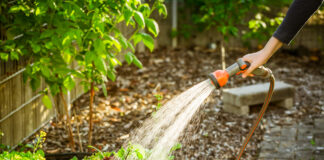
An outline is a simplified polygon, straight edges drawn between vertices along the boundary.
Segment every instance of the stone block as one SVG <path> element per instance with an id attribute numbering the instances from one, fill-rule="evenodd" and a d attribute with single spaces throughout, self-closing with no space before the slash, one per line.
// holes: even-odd
<path id="1" fill-rule="evenodd" d="M 322 118 L 317 118 L 314 120 L 315 126 L 316 128 L 320 129 L 324 129 L 324 117 Z"/>
<path id="2" fill-rule="evenodd" d="M 254 105 L 263 103 L 267 94 L 269 87 L 269 83 L 261 83 L 263 84 L 258 84 L 240 87 L 236 88 L 226 89 L 223 90 L 223 95 L 224 109 L 232 113 L 240 111 L 236 108 L 239 108 L 244 107 L 245 112 L 249 110 L 250 109 L 246 109 L 246 106 Z M 294 86 L 279 81 L 275 83 L 275 85 L 274 92 L 272 97 L 271 102 L 275 102 L 280 106 L 287 108 L 291 108 L 293 105 L 293 101 L 294 93 L 295 91 Z M 249 113 L 247 113 L 240 113 L 240 115 L 245 115 Z M 235 110 L 234 112 L 229 108 L 234 108 Z"/>
<path id="3" fill-rule="evenodd" d="M 293 98 L 289 98 L 285 99 L 281 101 L 279 101 L 275 103 L 276 105 L 287 109 L 291 109 L 293 106 Z"/>
<path id="4" fill-rule="evenodd" d="M 298 160 L 302 160 L 309 159 L 313 157 L 313 151 L 311 150 L 307 150 L 303 151 L 299 151 L 295 153 L 295 159 Z"/>
<path id="5" fill-rule="evenodd" d="M 289 127 L 285 127 L 287 128 L 282 128 L 281 133 L 282 136 L 288 136 L 294 138 L 296 138 L 297 132 L 297 128 Z"/>
<path id="6" fill-rule="evenodd" d="M 277 143 L 273 141 L 264 141 L 262 142 L 261 143 L 261 150 L 264 151 L 268 151 L 271 150 L 269 151 L 276 149 L 274 148 L 278 148 L 278 143 Z"/>
<path id="7" fill-rule="evenodd" d="M 239 115 L 248 115 L 249 113 L 249 106 L 242 106 L 238 107 L 230 104 L 224 104 L 223 108 L 224 110 L 225 111 L 231 113 L 233 113 Z"/>
<path id="8" fill-rule="evenodd" d="M 263 84 L 258 84 L 228 89 L 224 89 L 223 94 L 224 100 L 223 98 L 224 103 L 229 103 L 237 106 L 248 105 L 262 104 L 263 103 L 268 91 L 269 87 L 269 83 L 261 83 Z M 279 101 L 289 98 L 293 98 L 295 90 L 293 86 L 280 81 L 275 83 L 274 92 L 271 100 L 272 102 Z"/>

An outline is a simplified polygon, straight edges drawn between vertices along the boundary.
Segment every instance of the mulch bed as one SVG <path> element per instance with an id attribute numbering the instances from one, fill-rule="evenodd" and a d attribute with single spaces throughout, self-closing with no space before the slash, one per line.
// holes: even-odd
<path id="1" fill-rule="evenodd" d="M 105 151 L 117 150 L 129 136 L 130 132 L 141 125 L 145 119 L 155 111 L 157 101 L 154 95 L 159 94 L 163 95 L 162 104 L 193 85 L 205 79 L 207 74 L 221 67 L 220 56 L 218 52 L 196 48 L 194 49 L 186 49 L 170 50 L 164 49 L 149 53 L 138 54 L 139 59 L 143 62 L 144 69 L 139 69 L 134 66 L 125 64 L 117 69 L 118 75 L 116 82 L 107 83 L 108 97 L 105 97 L 101 91 L 97 92 L 95 98 L 93 142 L 93 146 Z M 320 66 L 324 66 L 324 56 L 318 51 L 308 51 L 304 53 L 288 52 L 282 50 L 270 60 L 268 66 L 272 69 L 277 80 L 285 81 L 296 86 L 295 104 L 292 110 L 287 110 L 271 105 L 265 116 L 263 122 L 256 131 L 246 149 L 243 159 L 257 159 L 264 130 L 264 126 L 268 119 L 272 119 L 276 125 L 284 124 L 287 119 L 296 120 L 305 117 L 324 115 L 324 87 L 323 83 L 324 71 Z M 175 153 L 176 159 L 234 159 L 238 152 L 245 137 L 258 113 L 260 107 L 254 107 L 250 116 L 239 116 L 223 112 L 221 98 L 221 91 L 215 90 L 189 125 L 179 141 L 183 147 Z M 87 121 L 89 94 L 85 94 L 73 104 L 73 112 L 72 123 L 78 153 L 88 151 L 87 142 L 88 125 Z M 63 122 L 54 118 L 50 123 L 42 128 L 47 134 L 47 138 L 43 148 L 46 153 L 56 153 L 71 152 L 68 142 L 68 136 Z M 254 78 L 243 79 L 237 76 L 231 79 L 226 87 L 233 87 L 262 82 L 266 80 Z M 229 50 L 227 56 L 226 61 L 228 65 L 234 63 L 237 58 L 243 56 L 244 50 Z M 35 138 L 32 136 L 26 143 L 30 142 Z"/>

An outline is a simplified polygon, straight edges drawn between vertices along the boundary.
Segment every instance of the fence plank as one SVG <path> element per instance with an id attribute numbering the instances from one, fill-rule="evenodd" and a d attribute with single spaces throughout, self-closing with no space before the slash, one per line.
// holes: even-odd
<path id="1" fill-rule="evenodd" d="M 24 120 L 25 118 L 25 114 L 24 109 L 17 111 L 12 117 L 11 115 L 10 119 L 12 120 L 13 129 L 12 127 L 13 138 L 12 136 L 13 144 L 11 145 L 15 145 L 19 143 L 21 139 L 23 139 L 26 135 L 24 130 L 26 129 Z"/>
<path id="2" fill-rule="evenodd" d="M 33 126 L 35 114 L 34 116 L 35 111 L 34 113 L 35 103 L 33 102 L 29 104 L 23 109 L 25 113 L 24 120 L 24 124 L 25 128 L 23 132 L 24 132 L 24 135 L 29 135 L 27 134 L 32 132 L 34 127 Z"/>
<path id="3" fill-rule="evenodd" d="M 10 140 L 12 140 L 12 126 L 11 122 L 13 122 L 9 119 L 6 119 L 6 120 L 2 122 L 0 126 L 1 127 L 1 131 L 5 134 L 4 135 L 2 138 L 2 142 L 1 142 L 2 144 L 11 145 L 11 143 L 14 143 Z"/>

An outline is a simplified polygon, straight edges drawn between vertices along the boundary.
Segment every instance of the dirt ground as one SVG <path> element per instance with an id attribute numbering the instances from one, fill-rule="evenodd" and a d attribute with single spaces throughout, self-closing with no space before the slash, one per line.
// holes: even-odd
<path id="1" fill-rule="evenodd" d="M 134 66 L 125 64 L 117 69 L 118 75 L 116 82 L 109 82 L 107 88 L 109 97 L 105 97 L 101 91 L 96 93 L 95 101 L 93 145 L 104 151 L 110 151 L 118 149 L 129 136 L 130 132 L 141 125 L 145 119 L 151 115 L 158 103 L 154 95 L 158 94 L 163 95 L 162 104 L 193 85 L 205 79 L 207 74 L 217 69 L 221 69 L 220 56 L 218 52 L 196 48 L 194 49 L 185 49 L 171 50 L 163 49 L 150 53 L 137 54 L 142 63 L 145 68 L 139 69 Z M 256 159 L 260 151 L 260 144 L 264 130 L 263 126 L 269 118 L 278 125 L 285 123 L 286 119 L 295 120 L 305 117 L 324 115 L 324 55 L 318 51 L 282 50 L 269 61 L 267 66 L 272 69 L 276 79 L 294 85 L 296 90 L 293 109 L 287 110 L 271 105 L 265 115 L 263 122 L 256 131 L 246 149 L 243 159 Z M 234 159 L 238 152 L 244 139 L 257 115 L 261 105 L 253 107 L 250 116 L 239 116 L 227 113 L 222 110 L 221 91 L 215 90 L 189 125 L 180 140 L 182 147 L 175 155 L 177 159 Z M 89 98 L 89 94 L 85 94 L 73 104 L 73 129 L 78 152 L 86 152 L 88 127 L 87 119 Z M 68 145 L 68 139 L 63 122 L 54 119 L 51 123 L 41 128 L 48 133 L 43 149 L 48 153 L 72 152 Z M 228 81 L 227 88 L 257 83 L 266 81 L 258 78 L 242 79 L 239 75 Z M 232 64 L 238 58 L 243 56 L 244 50 L 229 50 L 226 59 L 227 65 Z M 25 142 L 32 142 L 34 136 Z"/>

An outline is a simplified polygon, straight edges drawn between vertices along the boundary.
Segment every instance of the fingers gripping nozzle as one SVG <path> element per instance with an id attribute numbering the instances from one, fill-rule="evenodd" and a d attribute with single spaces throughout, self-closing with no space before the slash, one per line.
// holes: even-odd
<path id="1" fill-rule="evenodd" d="M 241 59 L 238 59 L 236 63 L 233 64 L 224 70 L 217 70 L 212 73 L 211 72 L 208 76 L 216 87 L 217 88 L 223 87 L 227 82 L 229 77 L 243 73 L 249 68 L 250 64 L 249 62 L 244 61 L 240 58 Z M 252 72 L 252 74 L 256 76 L 260 76 L 266 78 L 270 76 L 271 70 L 262 66 L 260 67 L 259 67 Z"/>

